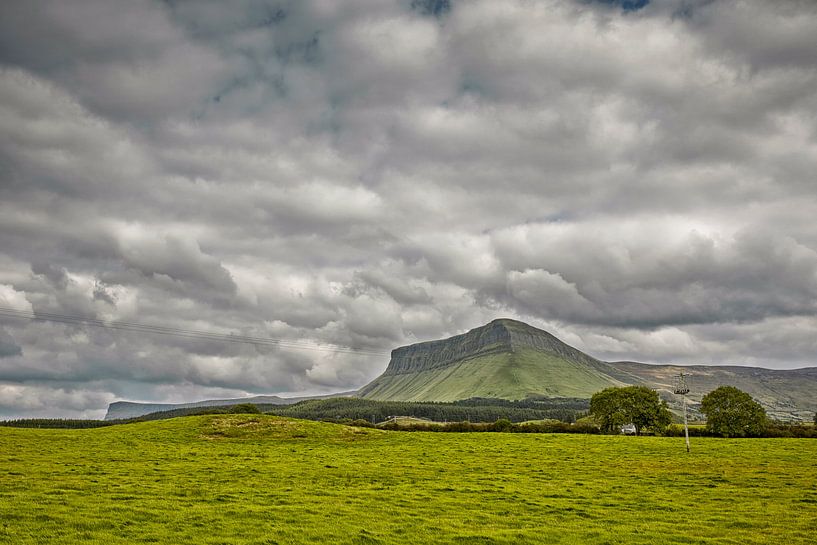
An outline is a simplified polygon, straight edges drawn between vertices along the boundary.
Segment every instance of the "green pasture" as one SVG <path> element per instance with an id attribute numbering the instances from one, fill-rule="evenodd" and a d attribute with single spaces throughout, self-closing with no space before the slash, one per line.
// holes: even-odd
<path id="1" fill-rule="evenodd" d="M 0 429 L 0 544 L 106 544 L 158 543 L 175 544 L 376 544 L 381 543 L 502 544 L 800 544 L 813 543 L 817 530 L 817 441 L 810 439 L 693 439 L 691 455 L 685 453 L 682 438 L 528 434 L 393 432 L 254 415 L 210 415 L 81 430 Z"/>

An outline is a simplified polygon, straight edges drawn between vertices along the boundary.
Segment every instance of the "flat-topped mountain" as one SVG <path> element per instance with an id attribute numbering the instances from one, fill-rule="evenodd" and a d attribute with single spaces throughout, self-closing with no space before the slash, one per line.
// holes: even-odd
<path id="1" fill-rule="evenodd" d="M 419 371 L 423 371 L 447 365 L 461 359 L 478 355 L 530 348 L 560 356 L 572 361 L 595 366 L 599 361 L 566 344 L 548 332 L 511 319 L 497 319 L 485 325 L 448 339 L 424 342 L 398 348 L 392 351 L 392 358 L 385 374 L 402 374 Z"/>
<path id="2" fill-rule="evenodd" d="M 595 392 L 608 386 L 620 386 L 632 383 L 632 377 L 566 344 L 547 332 L 518 321 L 507 319 L 498 319 L 468 332 L 444 340 L 425 342 L 398 348 L 392 351 L 391 361 L 383 374 L 358 392 L 359 396 L 373 399 L 411 401 L 451 401 L 472 397 L 489 397 L 511 399 L 521 399 L 532 396 L 565 397 L 589 397 Z"/>
<path id="3" fill-rule="evenodd" d="M 682 371 L 692 375 L 689 379 L 691 390 L 689 398 L 695 403 L 708 392 L 721 385 L 734 385 L 746 391 L 761 402 L 773 417 L 789 419 L 809 419 L 811 412 L 817 410 L 817 368 L 782 370 L 732 366 L 691 366 L 655 365 L 630 362 L 603 362 L 568 345 L 549 333 L 513 319 L 497 319 L 485 325 L 448 339 L 419 343 L 394 349 L 385 373 L 358 391 L 357 395 L 368 399 L 402 401 L 451 401 L 473 397 L 520 399 L 531 397 L 571 397 L 588 398 L 605 387 L 641 384 L 655 389 L 673 405 L 678 401 L 672 394 L 672 377 Z"/>

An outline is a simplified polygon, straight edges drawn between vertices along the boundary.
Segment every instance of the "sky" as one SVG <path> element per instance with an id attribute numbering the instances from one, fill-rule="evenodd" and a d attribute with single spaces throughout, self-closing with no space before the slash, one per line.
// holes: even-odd
<path id="1" fill-rule="evenodd" d="M 0 3 L 0 308 L 307 342 L 316 350 L 218 342 L 0 316 L 0 417 L 99 418 L 114 400 L 177 402 L 255 394 L 319 394 L 357 389 L 382 372 L 393 347 L 458 334 L 502 316 L 524 320 L 601 359 L 663 363 L 751 365 L 784 369 L 817 364 L 817 1 L 370 0 L 168 1 L 35 1 Z M 368 352 L 324 350 L 340 345 Z"/>

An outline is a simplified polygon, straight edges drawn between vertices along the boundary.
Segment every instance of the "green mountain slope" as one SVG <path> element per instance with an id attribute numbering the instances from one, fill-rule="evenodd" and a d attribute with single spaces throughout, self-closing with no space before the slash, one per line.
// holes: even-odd
<path id="1" fill-rule="evenodd" d="M 511 351 L 506 351 L 459 360 L 446 366 L 409 373 L 381 376 L 358 393 L 365 398 L 381 400 L 421 401 L 451 401 L 473 397 L 519 399 L 534 396 L 587 398 L 600 389 L 623 384 L 588 366 L 526 347 Z"/>
<path id="2" fill-rule="evenodd" d="M 451 401 L 473 397 L 488 397 L 510 399 L 522 399 L 533 396 L 560 397 L 589 397 L 595 392 L 608 386 L 620 386 L 631 382 L 628 375 L 567 345 L 548 333 L 515 320 L 501 319 L 449 339 L 416 344 L 394 350 L 386 372 L 358 392 L 359 396 L 370 399 L 404 401 Z"/>

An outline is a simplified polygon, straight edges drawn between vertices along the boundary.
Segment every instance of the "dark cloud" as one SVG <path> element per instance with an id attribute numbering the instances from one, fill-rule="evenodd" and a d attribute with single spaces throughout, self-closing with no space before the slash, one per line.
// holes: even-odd
<path id="1" fill-rule="evenodd" d="M 668 362 L 752 364 L 781 368 L 816 364 L 817 234 L 813 227 L 817 157 L 817 17 L 813 1 L 723 2 L 684 0 L 666 2 L 354 0 L 349 2 L 248 0 L 244 2 L 77 2 L 4 2 L 0 8 L 0 307 L 311 342 L 313 350 L 275 349 L 0 317 L 0 415 L 97 416 L 115 398 L 169 401 L 259 393 L 320 393 L 357 388 L 382 370 L 387 357 L 326 352 L 322 342 L 388 352 L 400 344 L 455 334 L 503 315 L 525 319 L 600 357 Z"/>
<path id="2" fill-rule="evenodd" d="M 22 348 L 16 343 L 14 338 L 6 331 L 0 327 L 0 358 L 4 358 L 14 356 L 22 356 Z"/>

